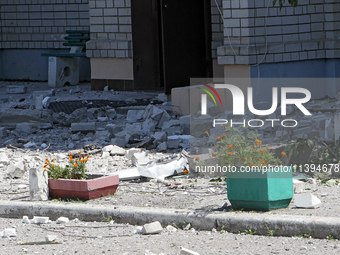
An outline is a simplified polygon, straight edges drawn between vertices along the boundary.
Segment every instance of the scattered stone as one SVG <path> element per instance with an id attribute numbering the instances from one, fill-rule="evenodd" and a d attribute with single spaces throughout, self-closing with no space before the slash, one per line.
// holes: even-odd
<path id="1" fill-rule="evenodd" d="M 295 196 L 294 201 L 295 206 L 299 208 L 314 209 L 320 206 L 321 204 L 321 202 L 319 198 L 318 198 L 314 195 L 310 193 L 304 193 Z"/>
<path id="2" fill-rule="evenodd" d="M 8 228 L 4 230 L 5 231 L 0 232 L 0 235 L 3 237 L 13 237 L 17 236 L 16 231 L 16 229 L 12 228 Z"/>
<path id="3" fill-rule="evenodd" d="M 163 142 L 167 140 L 167 137 L 166 132 L 155 132 L 155 134 L 153 136 L 154 140 L 155 139 L 153 143 L 157 146 L 158 145 Z"/>
<path id="4" fill-rule="evenodd" d="M 0 153 L 0 163 L 6 165 L 8 165 L 10 162 L 6 154 L 7 153 Z"/>
<path id="5" fill-rule="evenodd" d="M 177 230 L 178 229 L 170 225 L 169 225 L 166 227 L 167 231 L 172 232 L 176 232 Z"/>
<path id="6" fill-rule="evenodd" d="M 130 149 L 125 151 L 125 157 L 130 160 L 132 159 L 132 157 L 134 154 L 142 151 L 140 148 L 132 148 Z"/>
<path id="7" fill-rule="evenodd" d="M 138 226 L 134 231 L 134 234 L 141 234 L 143 229 L 143 227 L 142 226 Z"/>
<path id="8" fill-rule="evenodd" d="M 126 150 L 125 149 L 120 147 L 116 145 L 113 145 L 112 149 L 110 150 L 110 154 L 111 156 L 115 155 L 124 156 L 126 154 Z"/>
<path id="9" fill-rule="evenodd" d="M 133 98 L 129 98 L 125 100 L 125 103 L 128 104 L 135 104 L 138 102 Z"/>
<path id="10" fill-rule="evenodd" d="M 167 144 L 168 143 L 164 142 L 162 143 L 157 146 L 157 150 L 160 151 L 166 151 L 167 149 Z"/>
<path id="11" fill-rule="evenodd" d="M 29 220 L 28 216 L 23 216 L 23 220 L 22 223 L 29 224 L 30 224 L 30 220 Z"/>
<path id="12" fill-rule="evenodd" d="M 64 224 L 69 222 L 69 218 L 65 217 L 60 217 L 56 220 L 56 224 Z"/>
<path id="13" fill-rule="evenodd" d="M 99 122 L 104 122 L 108 121 L 108 117 L 99 117 L 97 118 Z"/>
<path id="14" fill-rule="evenodd" d="M 134 122 L 142 119 L 143 118 L 144 110 L 129 110 L 127 114 L 127 121 L 130 122 Z"/>
<path id="15" fill-rule="evenodd" d="M 11 85 L 7 86 L 7 93 L 10 94 L 22 94 L 27 93 L 27 86 L 14 85 Z"/>
<path id="16" fill-rule="evenodd" d="M 133 154 L 131 158 L 132 164 L 136 166 L 139 165 L 146 165 L 149 161 L 149 159 L 147 153 L 144 151 L 140 152 L 137 152 Z"/>
<path id="17" fill-rule="evenodd" d="M 7 169 L 7 173 L 10 178 L 20 178 L 24 175 L 26 171 L 26 167 L 23 161 L 21 161 L 15 164 L 12 164 L 8 165 Z"/>
<path id="18" fill-rule="evenodd" d="M 165 93 L 160 93 L 162 94 L 158 94 L 157 99 L 158 101 L 163 102 L 168 101 L 167 96 Z"/>
<path id="19" fill-rule="evenodd" d="M 294 193 L 297 194 L 303 192 L 305 187 L 304 184 L 305 186 L 304 182 L 294 179 L 293 180 Z"/>
<path id="20" fill-rule="evenodd" d="M 74 132 L 95 132 L 96 129 L 95 124 L 96 123 L 92 122 L 86 123 L 88 122 L 85 122 L 81 123 L 72 123 L 71 126 L 71 131 Z"/>
<path id="21" fill-rule="evenodd" d="M 49 105 L 50 105 L 51 99 L 50 97 L 45 97 L 42 101 L 43 108 L 48 109 Z"/>
<path id="22" fill-rule="evenodd" d="M 142 127 L 141 123 L 135 123 L 131 124 L 127 124 L 125 130 L 128 134 L 132 135 L 135 134 L 139 134 L 142 129 Z"/>
<path id="23" fill-rule="evenodd" d="M 29 176 L 30 196 L 30 200 L 33 201 L 48 200 L 49 196 L 48 177 L 48 173 L 41 168 L 31 168 L 29 171 Z"/>
<path id="24" fill-rule="evenodd" d="M 176 139 L 178 140 L 169 140 L 166 142 L 168 150 L 169 149 L 176 149 L 178 148 L 180 143 L 180 139 Z"/>
<path id="25" fill-rule="evenodd" d="M 189 222 L 187 225 L 183 227 L 183 230 L 189 230 L 191 228 L 191 224 Z"/>
<path id="26" fill-rule="evenodd" d="M 30 219 L 30 223 L 33 224 L 45 224 L 49 223 L 49 217 L 36 216 L 35 215 L 31 221 Z"/>
<path id="27" fill-rule="evenodd" d="M 142 233 L 145 234 L 157 234 L 161 232 L 162 232 L 163 229 L 160 223 L 161 222 L 156 221 L 148 224 L 145 224 L 142 229 Z"/>
<path id="28" fill-rule="evenodd" d="M 180 254 L 181 255 L 201 255 L 198 253 L 193 251 L 182 247 Z"/>
<path id="29" fill-rule="evenodd" d="M 51 242 L 56 240 L 57 238 L 57 236 L 55 235 L 47 235 L 46 237 L 45 235 L 45 239 L 47 242 Z"/>
<path id="30" fill-rule="evenodd" d="M 106 112 L 107 117 L 112 120 L 113 118 L 114 120 L 117 116 L 116 110 L 114 109 L 108 109 Z"/>

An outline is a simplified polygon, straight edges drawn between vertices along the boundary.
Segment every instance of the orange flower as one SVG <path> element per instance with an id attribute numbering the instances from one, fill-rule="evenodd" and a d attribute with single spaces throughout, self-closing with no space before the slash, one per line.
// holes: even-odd
<path id="1" fill-rule="evenodd" d="M 46 168 L 44 168 L 44 173 L 46 170 Z"/>
<path id="2" fill-rule="evenodd" d="M 285 152 L 281 152 L 282 157 L 283 156 L 287 154 Z"/>
<path id="3" fill-rule="evenodd" d="M 255 149 L 255 146 L 253 144 L 252 147 L 253 148 Z"/>
<path id="4" fill-rule="evenodd" d="M 228 155 L 231 156 L 232 156 L 232 152 L 229 152 Z"/>
<path id="5" fill-rule="evenodd" d="M 266 165 L 266 161 L 262 161 L 261 163 L 262 165 Z"/>
<path id="6" fill-rule="evenodd" d="M 77 164 L 72 165 L 75 167 L 76 167 L 79 165 Z"/>
<path id="7" fill-rule="evenodd" d="M 198 160 L 201 158 L 197 157 L 195 159 L 196 161 L 200 161 Z"/>
<path id="8" fill-rule="evenodd" d="M 54 162 L 55 160 L 56 159 L 52 159 L 51 162 Z"/>
<path id="9" fill-rule="evenodd" d="M 81 151 L 79 151 L 78 154 L 81 154 Z"/>
<path id="10" fill-rule="evenodd" d="M 220 137 L 219 135 L 217 138 L 217 141 L 221 141 L 222 139 L 221 135 Z"/>
<path id="11" fill-rule="evenodd" d="M 87 158 L 90 158 L 89 154 L 88 156 L 87 154 Z"/>
<path id="12" fill-rule="evenodd" d="M 183 171 L 183 174 L 188 174 L 188 170 L 187 169 Z"/>
<path id="13" fill-rule="evenodd" d="M 51 165 L 52 169 L 54 166 L 55 165 Z"/>
<path id="14" fill-rule="evenodd" d="M 263 149 L 261 149 L 260 152 L 264 153 L 266 151 Z"/>
<path id="15" fill-rule="evenodd" d="M 72 156 L 73 154 L 74 153 L 69 153 L 69 156 Z"/>
<path id="16" fill-rule="evenodd" d="M 208 134 L 208 131 L 205 131 L 206 134 Z"/>
<path id="17" fill-rule="evenodd" d="M 222 128 L 223 128 L 223 125 L 219 126 Z"/>
<path id="18" fill-rule="evenodd" d="M 212 153 L 212 156 L 215 157 L 217 156 L 217 153 Z"/>
<path id="19" fill-rule="evenodd" d="M 86 162 L 89 160 L 87 158 L 83 160 Z"/>
<path id="20" fill-rule="evenodd" d="M 81 163 L 85 163 L 84 162 L 83 158 L 82 160 L 80 160 Z"/>
<path id="21" fill-rule="evenodd" d="M 226 137 L 226 135 L 227 134 L 223 133 L 223 136 Z"/>
<path id="22" fill-rule="evenodd" d="M 70 158 L 69 160 L 71 163 L 72 159 L 72 158 Z"/>
<path id="23" fill-rule="evenodd" d="M 247 159 L 248 158 L 243 158 L 243 161 L 246 161 Z"/>
<path id="24" fill-rule="evenodd" d="M 262 141 L 258 140 L 257 144 L 259 147 L 262 143 Z"/>
<path id="25" fill-rule="evenodd" d="M 227 148 L 232 149 L 233 147 L 233 145 L 231 144 L 227 146 L 229 147 Z"/>
<path id="26" fill-rule="evenodd" d="M 248 165 L 251 167 L 252 167 L 255 165 L 253 164 Z"/>

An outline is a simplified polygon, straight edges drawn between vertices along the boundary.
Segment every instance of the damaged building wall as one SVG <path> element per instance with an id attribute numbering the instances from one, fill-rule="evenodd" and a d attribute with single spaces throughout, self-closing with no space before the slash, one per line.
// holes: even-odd
<path id="1" fill-rule="evenodd" d="M 223 0 L 224 30 L 224 45 L 217 48 L 218 63 L 225 66 L 225 76 L 230 77 L 229 69 L 235 67 L 245 71 L 250 78 L 262 77 L 260 78 L 305 77 L 332 78 L 340 76 L 339 66 L 340 60 L 340 32 L 339 11 L 340 5 L 338 1 L 309 0 L 299 1 L 298 6 L 294 8 L 287 3 L 280 12 L 279 7 L 272 7 L 271 1 L 260 0 L 256 1 L 241 0 L 235 1 Z M 334 87 L 327 88 L 321 96 L 333 96 L 339 89 L 340 83 Z"/>
<path id="2" fill-rule="evenodd" d="M 48 57 L 41 57 L 41 53 L 69 52 L 69 49 L 63 45 L 66 30 L 89 30 L 89 15 L 88 0 L 1 0 L 1 7 L 0 11 L 1 19 L 0 58 L 0 79 L 7 80 L 29 80 L 46 81 L 48 77 Z M 90 68 L 89 59 L 80 58 L 80 80 L 90 80 Z"/>

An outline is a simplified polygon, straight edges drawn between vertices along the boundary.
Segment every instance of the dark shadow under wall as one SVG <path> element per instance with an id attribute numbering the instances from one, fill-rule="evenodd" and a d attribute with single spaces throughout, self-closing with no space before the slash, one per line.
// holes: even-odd
<path id="1" fill-rule="evenodd" d="M 0 80 L 18 80 L 41 81 L 48 81 L 48 57 L 42 57 L 40 53 L 67 53 L 70 51 L 67 49 L 63 50 L 39 49 L 4 49 L 0 51 Z M 91 73 L 90 60 L 89 58 L 81 57 L 80 60 L 80 81 L 91 81 Z"/>

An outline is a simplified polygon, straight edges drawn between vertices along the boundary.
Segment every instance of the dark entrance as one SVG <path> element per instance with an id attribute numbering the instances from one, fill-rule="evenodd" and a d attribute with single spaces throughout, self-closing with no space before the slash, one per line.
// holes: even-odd
<path id="1" fill-rule="evenodd" d="M 171 94 L 171 89 L 175 87 L 190 86 L 190 78 L 201 77 L 212 77 L 211 43 L 210 0 L 132 0 L 132 19 L 134 74 L 134 90 L 164 90 L 167 94 Z"/>

